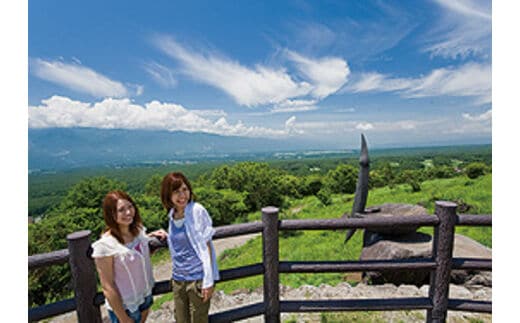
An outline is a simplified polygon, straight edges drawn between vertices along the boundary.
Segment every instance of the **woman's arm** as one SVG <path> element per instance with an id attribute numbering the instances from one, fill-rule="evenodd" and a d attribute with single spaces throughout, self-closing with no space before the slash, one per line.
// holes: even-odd
<path id="1" fill-rule="evenodd" d="M 134 321 L 127 315 L 123 306 L 122 300 L 118 290 L 114 283 L 113 260 L 113 256 L 107 256 L 109 257 L 94 258 L 96 266 L 99 276 L 103 291 L 105 296 L 116 315 L 119 320 L 123 323 L 133 323 Z"/>
<path id="2" fill-rule="evenodd" d="M 206 288 L 203 288 L 202 290 L 203 302 L 205 302 L 209 300 L 211 298 L 214 291 L 214 285 L 211 286 Z M 209 254 L 210 262 L 210 268 L 212 268 L 212 264 L 213 260 L 212 258 L 210 241 L 208 241 L 207 244 L 207 249 Z"/>
<path id="3" fill-rule="evenodd" d="M 147 234 L 148 237 L 155 237 L 159 239 L 159 240 L 163 240 L 167 238 L 168 237 L 168 233 L 163 229 L 160 229 L 153 231 Z"/>
<path id="4" fill-rule="evenodd" d="M 160 242 L 164 242 L 168 237 L 168 233 L 163 229 L 158 229 L 158 230 L 151 232 L 147 234 L 147 237 L 152 238 L 157 238 Z M 150 255 L 154 254 L 156 251 L 160 246 L 161 245 L 156 243 L 158 242 L 152 242 L 150 245 Z"/>

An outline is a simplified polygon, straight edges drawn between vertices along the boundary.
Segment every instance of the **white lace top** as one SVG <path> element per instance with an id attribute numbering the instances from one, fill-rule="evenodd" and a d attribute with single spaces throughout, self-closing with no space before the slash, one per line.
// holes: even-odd
<path id="1" fill-rule="evenodd" d="M 124 308 L 135 312 L 144 301 L 145 297 L 151 294 L 154 284 L 154 280 L 150 260 L 150 253 L 148 244 L 149 238 L 145 233 L 144 227 L 135 239 L 130 243 L 126 245 L 121 244 L 116 238 L 106 233 L 98 240 L 92 244 L 93 250 L 92 258 L 98 258 L 112 256 L 114 257 L 113 267 L 114 269 L 114 282 L 121 296 Z M 105 300 L 107 308 L 111 309 L 107 300 Z"/>

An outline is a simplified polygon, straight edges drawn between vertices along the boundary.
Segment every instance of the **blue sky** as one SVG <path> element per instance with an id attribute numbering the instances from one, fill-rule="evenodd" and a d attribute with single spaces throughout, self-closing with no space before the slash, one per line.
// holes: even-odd
<path id="1" fill-rule="evenodd" d="M 30 1 L 28 8 L 28 78 L 29 128 L 82 127 L 199 131 L 229 136 L 265 137 L 319 142 L 329 147 L 342 148 L 359 145 L 359 133 L 365 133 L 372 147 L 491 142 L 491 1 L 450 0 L 398 1 L 193 1 L 188 2 L 168 1 L 135 2 L 123 1 Z"/>

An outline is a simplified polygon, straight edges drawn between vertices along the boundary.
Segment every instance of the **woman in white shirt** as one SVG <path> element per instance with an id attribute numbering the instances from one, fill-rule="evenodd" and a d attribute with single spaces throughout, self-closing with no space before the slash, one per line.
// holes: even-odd
<path id="1" fill-rule="evenodd" d="M 107 228 L 101 238 L 92 244 L 95 263 L 106 300 L 106 304 L 111 322 L 132 323 L 145 322 L 149 309 L 153 302 L 152 293 L 154 282 L 150 260 L 150 252 L 148 244 L 150 237 L 154 236 L 164 240 L 167 236 L 165 231 L 161 229 L 146 235 L 138 209 L 136 205 L 129 195 L 122 191 L 112 191 L 107 194 L 103 202 L 103 208 L 104 218 Z"/>
<path id="2" fill-rule="evenodd" d="M 215 251 L 212 242 L 212 237 L 215 231 L 212 226 L 212 221 L 206 209 L 200 204 L 194 201 L 194 195 L 189 181 L 182 173 L 174 172 L 168 174 L 163 178 L 161 190 L 161 198 L 163 206 L 168 210 L 169 225 L 168 232 L 168 244 L 172 261 L 172 287 L 174 302 L 174 315 L 177 322 L 182 323 L 188 322 L 195 323 L 208 321 L 208 314 L 215 281 L 219 279 L 219 272 L 217 267 Z"/>

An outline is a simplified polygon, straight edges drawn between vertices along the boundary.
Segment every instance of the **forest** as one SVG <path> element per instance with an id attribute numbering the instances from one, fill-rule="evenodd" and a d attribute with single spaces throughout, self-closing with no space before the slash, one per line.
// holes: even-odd
<path id="1" fill-rule="evenodd" d="M 182 171 L 190 178 L 197 200 L 207 208 L 213 220 L 214 226 L 251 221 L 257 217 L 261 208 L 268 205 L 280 207 L 282 214 L 290 214 L 289 210 L 296 205 L 319 205 L 321 209 L 342 207 L 344 212 L 350 209 L 356 185 L 359 163 L 357 155 L 349 157 L 314 157 L 295 159 L 278 159 L 258 161 L 211 162 L 183 165 L 165 165 L 116 169 L 84 169 L 51 174 L 29 175 L 29 216 L 35 221 L 29 221 L 29 255 L 67 248 L 66 235 L 72 232 L 87 229 L 92 232 L 92 237 L 98 237 L 104 228 L 101 203 L 104 196 L 109 190 L 119 189 L 128 191 L 137 204 L 144 223 L 148 230 L 167 227 L 167 217 L 160 201 L 160 184 L 163 175 L 171 171 Z M 396 192 L 403 192 L 408 200 L 414 193 L 417 198 L 439 180 L 460 179 L 460 183 L 450 185 L 471 187 L 481 178 L 491 178 L 491 145 L 450 148 L 379 151 L 370 152 L 370 192 L 391 191 L 385 198 L 397 197 Z M 67 265 L 29 271 L 29 305 L 34 306 L 56 301 L 71 296 L 70 273 Z M 468 211 L 475 213 L 490 212 L 491 192 L 490 180 L 486 180 L 485 185 L 479 188 L 487 206 L 482 209 L 470 207 L 479 204 L 467 201 Z M 491 230 L 476 233 L 486 245 L 490 245 Z M 428 193 L 427 204 L 438 198 L 443 198 L 442 192 Z M 461 189 L 457 202 L 465 202 L 465 190 Z M 433 185 L 441 188 L 443 182 Z"/>

